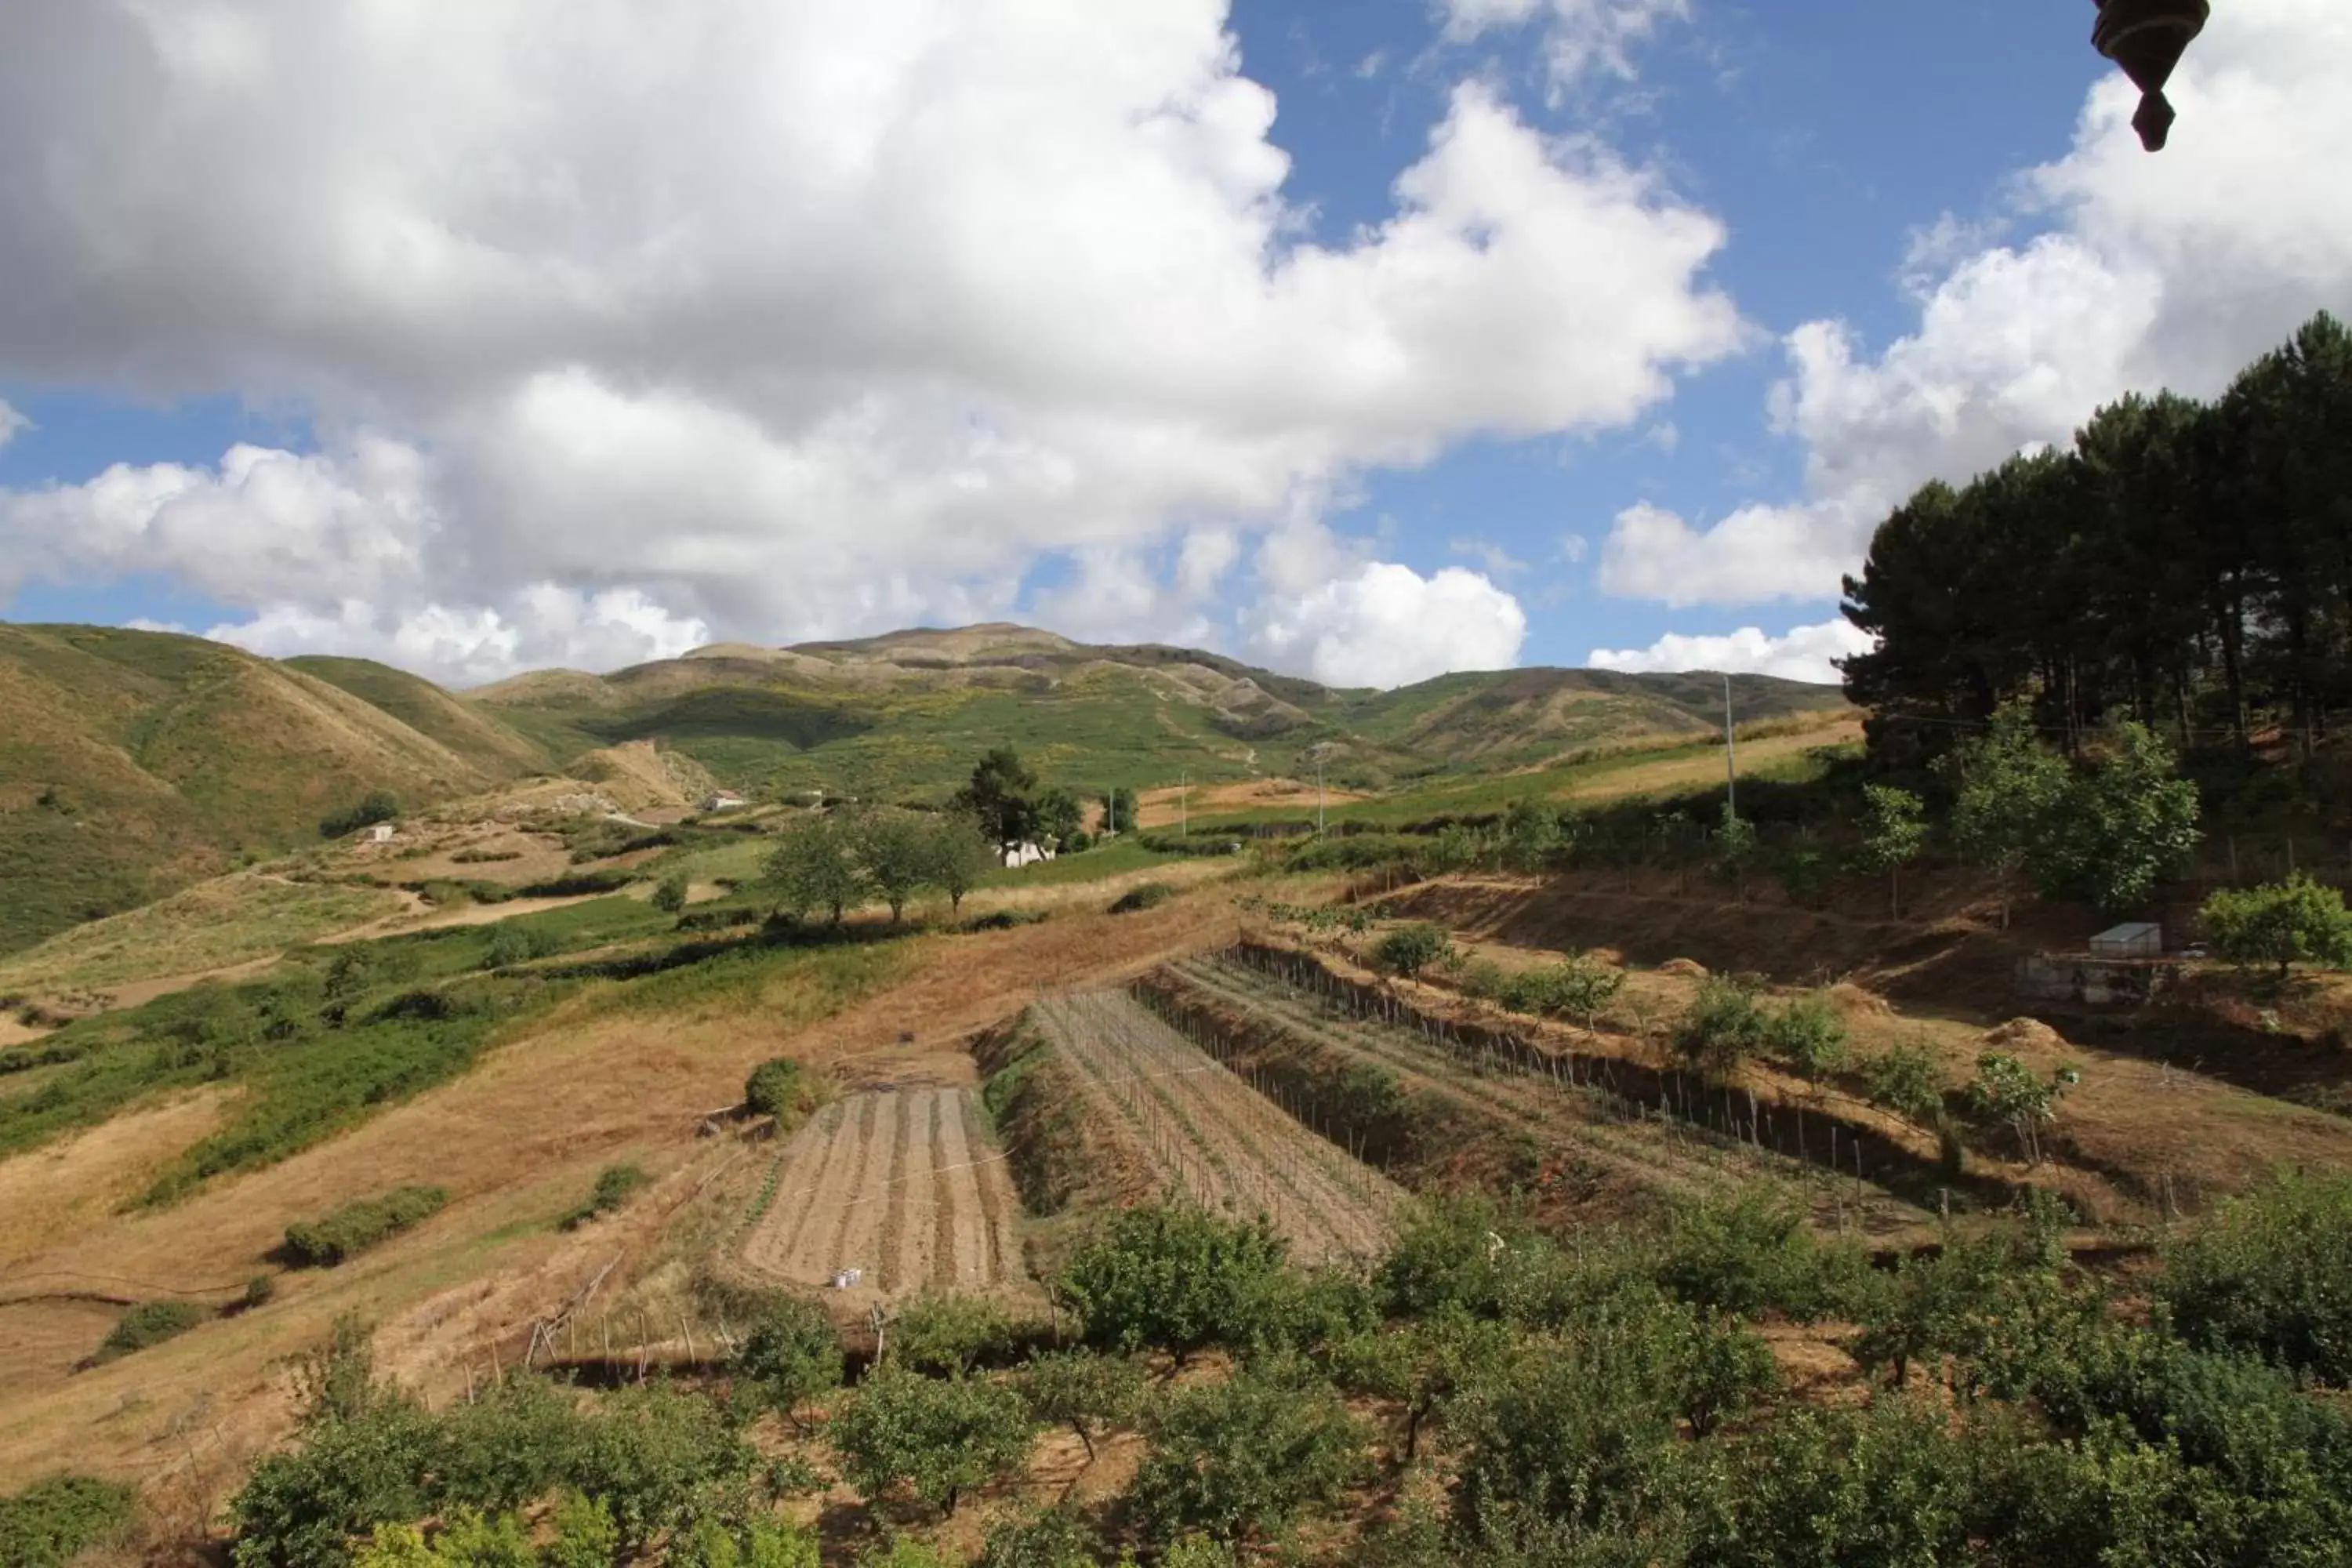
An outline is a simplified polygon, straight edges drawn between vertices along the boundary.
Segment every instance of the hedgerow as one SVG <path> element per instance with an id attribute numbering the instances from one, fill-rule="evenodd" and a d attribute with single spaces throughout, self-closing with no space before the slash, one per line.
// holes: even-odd
<path id="1" fill-rule="evenodd" d="M 283 1251 L 289 1261 L 299 1267 L 332 1267 L 415 1226 L 439 1211 L 449 1201 L 446 1190 L 433 1186 L 405 1186 L 374 1198 L 356 1200 L 315 1221 L 299 1222 L 286 1226 Z"/>

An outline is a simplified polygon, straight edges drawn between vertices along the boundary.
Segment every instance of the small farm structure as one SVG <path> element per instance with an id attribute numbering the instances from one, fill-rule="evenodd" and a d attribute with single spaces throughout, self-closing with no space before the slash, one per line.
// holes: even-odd
<path id="1" fill-rule="evenodd" d="M 1024 842 L 1002 847 L 1003 865 L 1008 868 L 1019 868 L 1053 860 L 1055 857 L 1054 849 L 1043 847 L 1032 842 Z"/>
<path id="2" fill-rule="evenodd" d="M 721 791 L 711 794 L 701 802 L 701 809 L 705 812 L 720 812 L 743 808 L 751 803 L 745 798 L 729 792 Z"/>
<path id="3" fill-rule="evenodd" d="M 385 844 L 393 841 L 396 836 L 395 826 L 388 823 L 379 823 L 370 826 L 366 830 L 363 841 L 372 844 Z"/>
<path id="4" fill-rule="evenodd" d="M 2161 925 L 2151 922 L 2132 922 L 2116 926 L 2091 938 L 2089 947 L 2092 956 L 2103 959 L 2160 959 L 2165 950 Z"/>

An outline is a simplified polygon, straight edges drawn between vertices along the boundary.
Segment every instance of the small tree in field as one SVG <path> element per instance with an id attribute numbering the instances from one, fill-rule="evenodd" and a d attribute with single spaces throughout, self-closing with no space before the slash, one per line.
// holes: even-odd
<path id="1" fill-rule="evenodd" d="M 1739 816 L 1727 800 L 1723 808 L 1715 845 L 1717 859 L 1725 873 L 1734 880 L 1738 899 L 1744 903 L 1746 870 L 1759 848 L 1759 834 L 1753 824 Z"/>
<path id="2" fill-rule="evenodd" d="M 933 1379 L 887 1366 L 864 1379 L 853 1402 L 827 1426 L 827 1435 L 852 1482 L 871 1500 L 902 1482 L 919 1500 L 950 1515 L 963 1494 L 1018 1468 L 1027 1458 L 1035 1431 L 1020 1394 L 1010 1386 L 975 1378 Z"/>
<path id="3" fill-rule="evenodd" d="M 854 851 L 869 887 L 889 908 L 892 924 L 899 923 L 906 903 L 934 878 L 933 830 L 929 823 L 911 814 L 899 811 L 884 811 L 868 814 L 856 825 Z"/>
<path id="4" fill-rule="evenodd" d="M 1978 1075 L 1965 1087 L 1962 1094 L 1970 1117 L 1982 1124 L 2009 1127 L 2017 1140 L 2021 1155 L 2031 1164 L 2039 1165 L 2043 1161 L 2042 1130 L 2055 1123 L 2057 1100 L 2078 1081 L 2081 1074 L 2071 1067 L 2060 1067 L 2047 1081 L 2038 1077 L 2018 1057 L 2003 1052 L 1988 1052 L 1979 1057 Z"/>
<path id="5" fill-rule="evenodd" d="M 2002 883 L 2001 922 L 2005 928 L 2009 918 L 2009 891 L 2018 874 L 2034 861 L 2046 838 L 2063 818 L 2063 805 L 2073 784 L 2065 760 L 2039 740 L 2029 706 L 2013 702 L 1998 710 L 1987 733 L 1963 743 L 1946 762 L 1944 771 L 1957 785 L 1951 832 L 1963 855 L 1993 871 Z"/>
<path id="6" fill-rule="evenodd" d="M 1335 1501 L 1370 1471 L 1366 1450 L 1369 1434 L 1328 1385 L 1312 1384 L 1290 1367 L 1246 1368 L 1226 1382 L 1187 1388 L 1172 1397 L 1152 1423 L 1152 1446 L 1133 1484 L 1135 1509 L 1153 1539 L 1170 1542 L 1195 1531 L 1219 1541 L 1256 1541 L 1281 1534 L 1303 1511 Z"/>
<path id="7" fill-rule="evenodd" d="M 1916 858 L 1925 847 L 1927 831 L 1924 804 L 1916 794 L 1895 786 L 1869 785 L 1864 787 L 1865 809 L 1863 859 L 1869 868 L 1890 874 L 1890 918 L 1900 918 L 1900 869 Z"/>
<path id="8" fill-rule="evenodd" d="M 1394 929 L 1384 936 L 1376 948 L 1376 957 L 1382 965 L 1407 978 L 1414 977 L 1429 965 L 1442 962 L 1452 951 L 1451 941 L 1442 929 L 1427 922 L 1417 922 Z"/>
<path id="9" fill-rule="evenodd" d="M 1128 1357 L 1081 1349 L 1041 1354 L 1031 1361 L 1022 1388 L 1032 1413 L 1040 1421 L 1068 1426 L 1081 1439 L 1090 1462 L 1095 1457 L 1094 1431 L 1098 1427 L 1119 1426 L 1131 1420 L 1141 1405 L 1144 1386 L 1141 1364 Z"/>
<path id="10" fill-rule="evenodd" d="M 2300 961 L 2336 970 L 2352 964 L 2352 918 L 2339 891 L 2318 883 L 2297 871 L 2282 882 L 2242 890 L 2224 889 L 2212 894 L 2200 911 L 2217 953 L 2242 967 L 2275 963 L 2280 982 L 2286 980 L 2292 964 Z"/>
<path id="11" fill-rule="evenodd" d="M 781 1300 L 757 1324 L 737 1357 L 734 1368 L 758 1403 L 774 1408 L 798 1427 L 797 1410 L 808 1401 L 840 1385 L 845 1366 L 837 1330 L 823 1306 L 800 1297 Z"/>
<path id="12" fill-rule="evenodd" d="M 960 913 L 961 900 L 999 862 L 977 820 L 965 813 L 951 812 L 934 818 L 927 826 L 926 847 L 929 880 L 950 896 L 952 912 Z"/>
<path id="13" fill-rule="evenodd" d="M 1671 1042 L 1675 1055 L 1685 1065 L 1712 1082 L 1727 1082 L 1744 1061 L 1764 1047 L 1768 1019 L 1749 988 L 1731 980 L 1712 977 L 1703 983 L 1699 992 L 1675 1027 Z"/>
<path id="14" fill-rule="evenodd" d="M 660 880 L 652 896 L 652 906 L 665 913 L 677 914 L 685 910 L 689 895 L 689 883 L 686 873 L 679 870 Z"/>
<path id="15" fill-rule="evenodd" d="M 839 924 L 846 909 L 865 899 L 867 889 L 866 877 L 857 859 L 853 827 L 835 816 L 823 814 L 787 833 L 767 861 L 766 876 L 776 889 L 781 904 L 799 915 L 816 908 L 828 910 L 834 924 Z"/>

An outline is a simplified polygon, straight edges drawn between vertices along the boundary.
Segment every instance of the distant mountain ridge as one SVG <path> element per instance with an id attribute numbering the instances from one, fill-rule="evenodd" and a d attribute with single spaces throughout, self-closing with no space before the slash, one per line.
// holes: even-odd
<path id="1" fill-rule="evenodd" d="M 1721 726 L 1721 678 L 1534 668 L 1451 675 L 1393 691 L 1335 689 L 1207 651 L 1154 644 L 1089 645 L 1031 627 L 1000 623 L 772 648 L 728 643 L 605 674 L 538 670 L 460 694 L 373 660 L 312 655 L 278 662 L 194 637 L 103 626 L 0 625 L 0 952 L 84 920 L 146 901 L 247 859 L 314 840 L 319 818 L 380 788 L 412 808 L 574 768 L 592 753 L 641 741 L 677 751 L 727 787 L 772 792 L 814 788 L 869 798 L 940 801 L 989 746 L 1013 744 L 1049 779 L 1087 791 L 1309 773 L 1318 751 L 1332 782 L 1367 790 L 1449 773 L 1511 773 L 1585 750 L 1704 738 Z M 1731 681 L 1740 723 L 1845 708 L 1838 689 L 1742 675 Z"/>
<path id="2" fill-rule="evenodd" d="M 1020 744 L 1049 773 L 1077 770 L 1072 783 L 1143 784 L 1295 770 L 1307 747 L 1322 747 L 1334 772 L 1366 788 L 1454 769 L 1513 771 L 1599 746 L 1631 745 L 1719 731 L 1724 713 L 1722 677 L 1539 668 L 1454 674 L 1392 691 L 1332 688 L 1202 650 L 1155 644 L 1088 645 L 1032 627 L 999 623 L 947 630 L 918 629 L 772 649 L 730 643 L 600 676 L 568 670 L 529 673 L 467 695 L 553 751 L 656 736 L 689 752 L 731 784 L 891 793 L 936 791 L 955 779 L 979 748 Z M 1731 679 L 1733 715 L 1742 724 L 1847 707 L 1839 689 L 1743 674 Z"/>

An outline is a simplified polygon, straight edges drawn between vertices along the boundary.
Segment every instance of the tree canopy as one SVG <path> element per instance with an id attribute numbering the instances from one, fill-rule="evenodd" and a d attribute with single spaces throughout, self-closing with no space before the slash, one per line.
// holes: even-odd
<path id="1" fill-rule="evenodd" d="M 2167 731 L 2181 744 L 2209 742 L 2244 749 L 2266 721 L 2307 749 L 2352 701 L 2352 333 L 2325 312 L 2242 373 L 2218 402 L 2134 395 L 2097 411 L 2068 447 L 2017 456 L 1964 485 L 1927 484 L 1880 524 L 1861 575 L 1845 579 L 1845 616 L 1878 646 L 1843 663 L 1848 696 L 1869 709 L 1872 750 L 1889 762 L 1918 762 L 1943 753 L 2015 699 L 2070 754 L 2113 717 Z"/>

